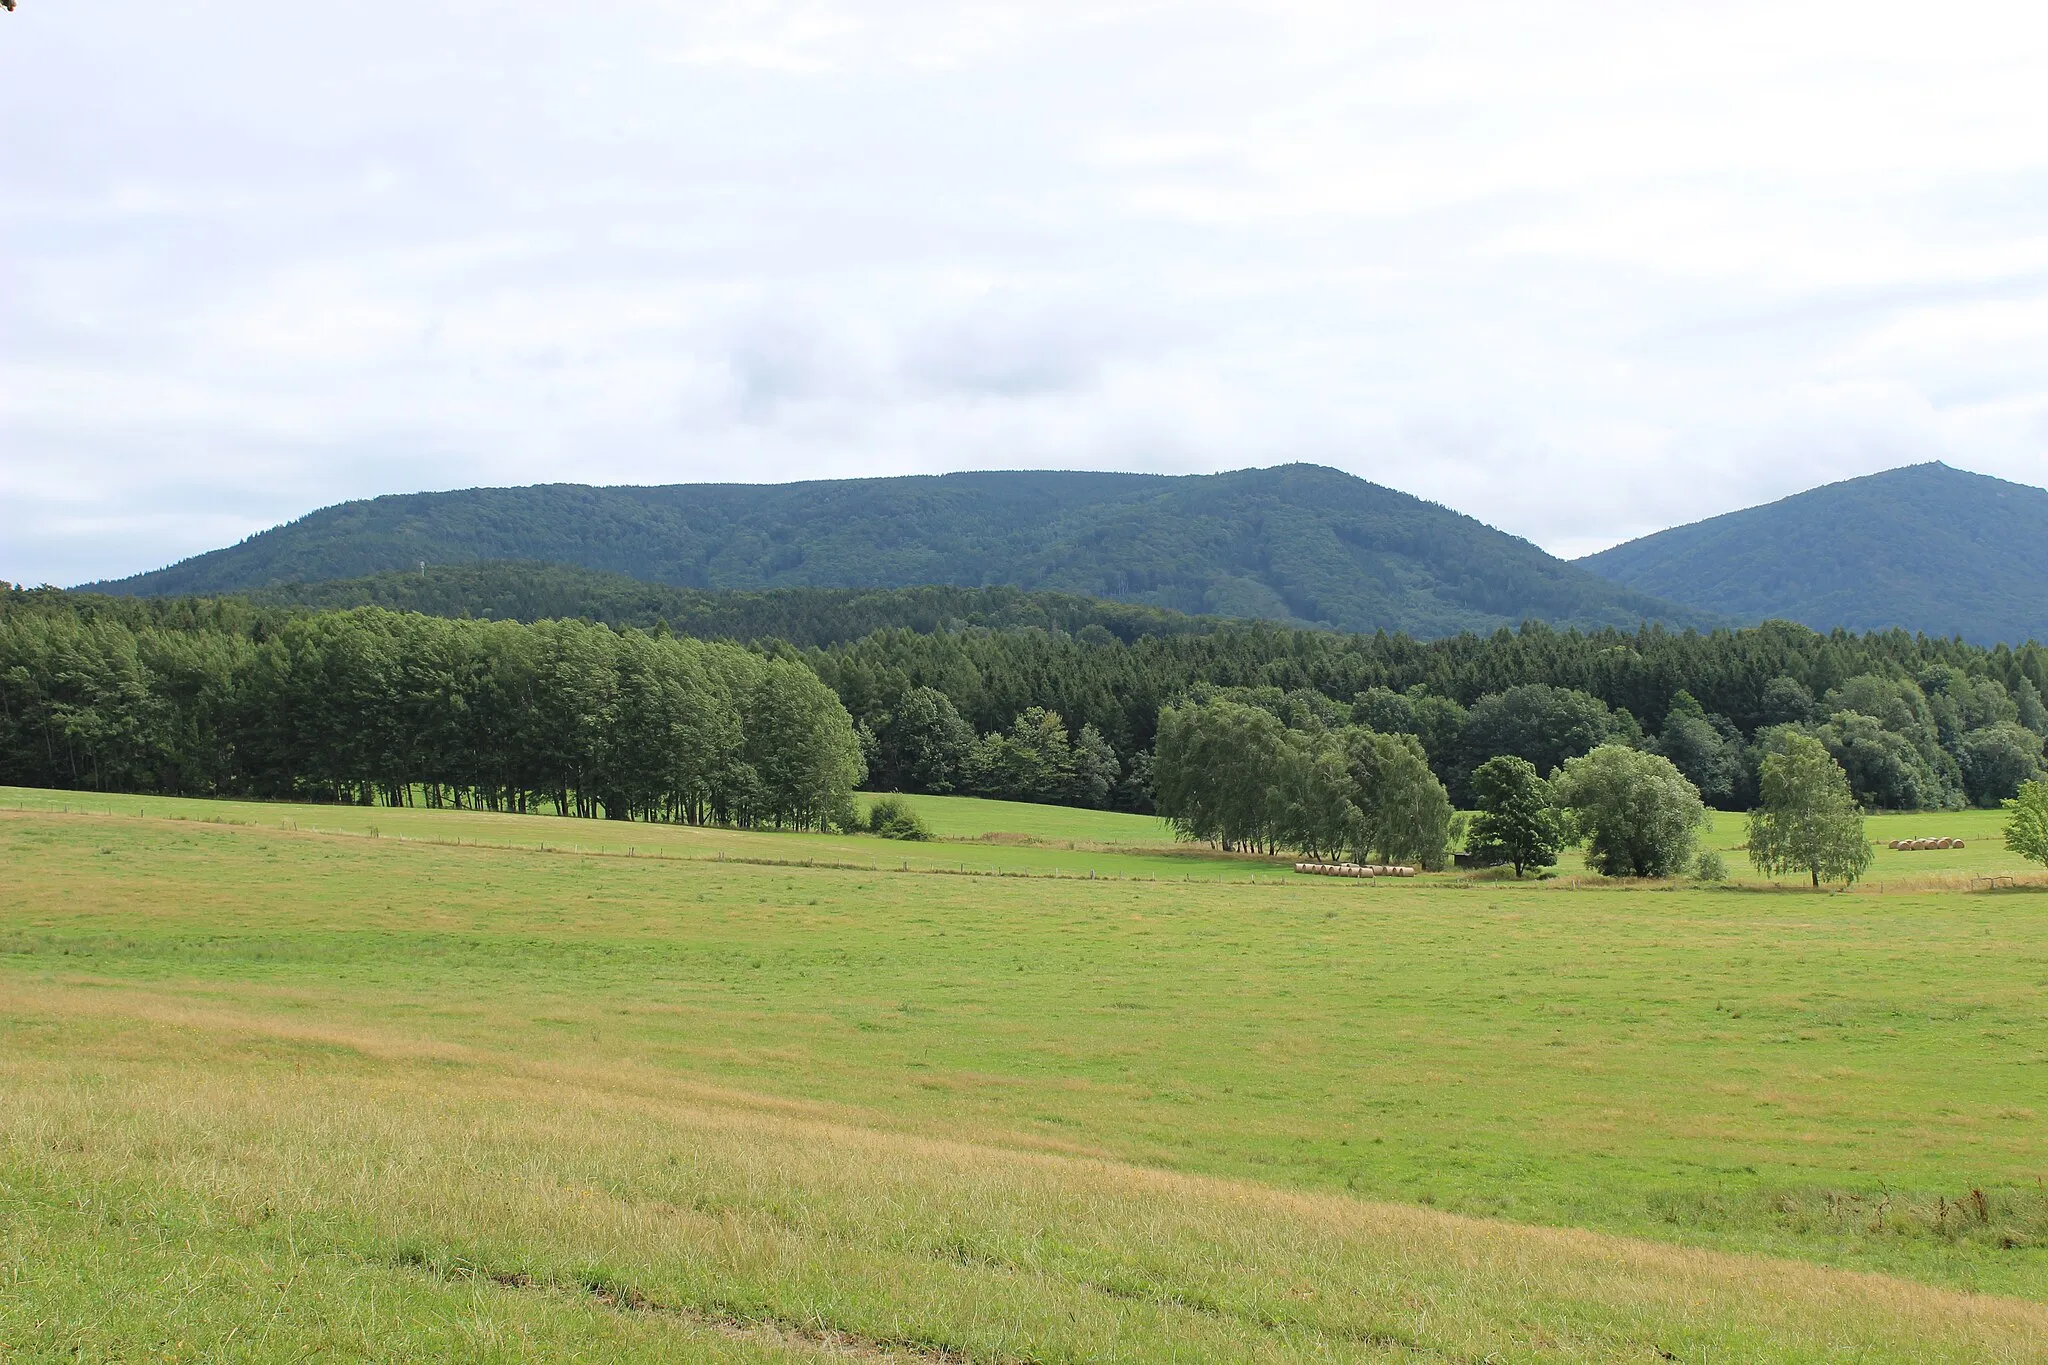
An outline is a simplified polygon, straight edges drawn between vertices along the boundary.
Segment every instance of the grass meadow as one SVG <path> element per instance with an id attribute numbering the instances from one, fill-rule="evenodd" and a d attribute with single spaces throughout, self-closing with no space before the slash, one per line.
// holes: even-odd
<path id="1" fill-rule="evenodd" d="M 1634 887 L 1445 876 L 1388 884 L 1341 882 L 1171 848 L 1156 821 L 992 803 L 937 803 L 926 818 L 953 841 L 924 845 L 425 811 L 214 803 L 0 791 L 0 1359 L 1379 1360 L 2036 1360 L 2048 1355 L 2048 890 L 1980 880 L 2015 868 L 1982 814 L 1878 818 L 1873 834 L 1959 834 L 1963 852 L 1880 855 L 1870 886 L 1847 896 L 1756 885 Z"/>

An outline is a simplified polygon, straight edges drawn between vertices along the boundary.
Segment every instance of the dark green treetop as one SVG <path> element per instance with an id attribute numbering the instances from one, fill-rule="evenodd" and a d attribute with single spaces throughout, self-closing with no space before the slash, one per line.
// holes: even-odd
<path id="1" fill-rule="evenodd" d="M 1501 755 L 1487 761 L 1474 771 L 1471 784 L 1477 810 L 1472 826 L 1470 849 L 1476 855 L 1510 862 L 1518 879 L 1527 869 L 1553 866 L 1566 842 L 1551 786 L 1529 761 L 1513 755 Z"/>

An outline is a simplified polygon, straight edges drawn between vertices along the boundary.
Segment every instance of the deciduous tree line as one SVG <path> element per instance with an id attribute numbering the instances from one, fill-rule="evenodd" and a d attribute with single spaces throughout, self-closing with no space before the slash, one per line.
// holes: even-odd
<path id="1" fill-rule="evenodd" d="M 370 609 L 292 616 L 268 628 L 243 632 L 194 619 L 181 628 L 133 627 L 118 618 L 17 612 L 0 617 L 0 779 L 25 785 L 455 806 L 700 823 L 813 827 L 847 816 L 864 769 L 854 725 L 836 696 L 801 661 L 768 658 L 741 648 L 570 622 L 518 623 L 449 620 Z"/>
<path id="2" fill-rule="evenodd" d="M 1413 735 L 1383 733 L 1361 725 L 1326 726 L 1309 717 L 1301 728 L 1288 727 L 1269 711 L 1225 695 L 1162 710 L 1156 759 L 1157 805 L 1184 837 L 1268 852 L 1289 848 L 1323 860 L 1348 852 L 1359 861 L 1444 867 L 1461 830 L 1448 793 L 1428 765 L 1422 743 Z M 1698 831 L 1708 820 L 1697 790 L 1667 758 L 1624 745 L 1604 743 L 1567 760 L 1546 780 L 1527 758 L 1502 754 L 1479 766 L 1472 777 L 1478 813 L 1471 826 L 1471 848 L 1482 860 L 1513 864 L 1516 872 L 1552 865 L 1566 845 L 1584 839 L 1589 865 L 1609 875 L 1658 877 L 1689 870 Z"/>
<path id="3" fill-rule="evenodd" d="M 1164 709 L 1158 730 L 1157 800 L 1183 837 L 1267 852 L 1290 848 L 1322 860 L 1347 852 L 1360 861 L 1414 863 L 1432 869 L 1444 866 L 1460 820 L 1413 736 L 1381 734 L 1361 725 L 1327 726 L 1311 714 L 1300 727 L 1285 726 L 1272 712 L 1222 694 Z M 1475 768 L 1468 850 L 1479 863 L 1512 865 L 1515 876 L 1554 865 L 1564 848 L 1583 842 L 1588 867 L 1608 876 L 1660 878 L 1689 873 L 1714 881 L 1726 875 L 1718 853 L 1697 848 L 1700 832 L 1712 822 L 1698 789 L 1669 757 L 1637 746 L 1605 741 L 1566 759 L 1545 778 L 1527 757 L 1498 754 Z M 1765 873 L 1804 872 L 1814 883 L 1857 880 L 1873 857 L 1847 773 L 1821 740 L 1787 725 L 1770 734 L 1761 766 L 1760 805 L 1750 816 L 1747 850 L 1753 864 Z M 2015 802 L 2007 843 L 2022 851 L 2048 802 L 2048 786 L 2029 782 Z"/>
<path id="4" fill-rule="evenodd" d="M 1061 715 L 1040 706 L 1027 706 L 1008 726 L 978 737 L 945 693 L 930 687 L 912 687 L 889 708 L 860 723 L 859 733 L 872 787 L 886 791 L 976 795 L 1001 799 L 1102 808 L 1109 804 L 1126 772 L 1116 753 L 1093 725 L 1084 724 L 1072 735 Z M 1135 755 L 1131 770 L 1140 782 L 1149 768 L 1149 755 Z"/>
<path id="5" fill-rule="evenodd" d="M 1334 858 L 1348 849 L 1360 860 L 1441 868 L 1447 861 L 1456 830 L 1450 797 L 1430 769 L 1420 743 L 1411 735 L 1381 734 L 1363 726 L 1289 728 L 1266 709 L 1221 697 L 1166 707 L 1160 714 L 1154 776 L 1157 807 L 1185 838 L 1214 842 L 1227 850 L 1299 850 L 1315 858 Z"/>

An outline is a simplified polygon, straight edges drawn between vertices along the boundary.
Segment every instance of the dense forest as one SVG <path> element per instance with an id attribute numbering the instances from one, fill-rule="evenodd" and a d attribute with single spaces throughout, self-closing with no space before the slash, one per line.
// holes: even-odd
<path id="1" fill-rule="evenodd" d="M 1256 707 L 1290 732 L 1312 735 L 1352 727 L 1406 737 L 1456 801 L 1467 802 L 1473 769 L 1496 755 L 1518 755 L 1545 773 L 1605 742 L 1666 755 L 1713 805 L 1741 809 L 1754 803 L 1759 756 L 1786 726 L 1820 739 L 1848 773 L 1858 799 L 1874 809 L 1992 804 L 2041 770 L 2048 649 L 1989 649 L 1902 633 L 1824 635 L 1783 622 L 1735 632 L 1561 631 L 1540 625 L 1426 642 L 1229 622 L 1121 638 L 1096 620 L 1077 632 L 1041 626 L 894 628 L 807 649 L 771 639 L 742 648 L 599 624 L 455 621 L 371 608 L 329 612 L 227 599 L 146 600 L 11 589 L 0 598 L 0 780 L 20 784 L 362 800 L 430 790 L 429 798 L 669 818 L 809 823 L 828 818 L 832 794 L 864 777 L 869 787 L 1151 809 L 1161 708 L 1180 702 Z M 814 771 L 839 774 L 819 787 L 776 785 L 778 735 L 842 736 L 795 746 Z M 628 756 L 665 763 L 705 733 L 724 737 L 654 777 L 621 778 Z M 656 663 L 680 679 L 671 693 L 641 679 Z M 798 720 L 769 702 L 801 697 Z M 647 712 L 656 691 L 681 710 Z"/>
<path id="2" fill-rule="evenodd" d="M 1609 739 L 1671 756 L 1712 805 L 1741 810 L 1753 801 L 1760 748 L 1772 726 L 1799 726 L 1824 739 L 1850 774 L 1860 800 L 1875 809 L 1928 808 L 2001 799 L 2038 768 L 2047 721 L 2048 648 L 1992 649 L 1904 634 L 1823 635 L 1783 622 L 1746 630 L 1697 633 L 1558 631 L 1542 626 L 1428 642 L 1242 625 L 1197 635 L 1092 643 L 1043 631 L 883 633 L 804 655 L 870 734 L 889 736 L 901 699 L 927 689 L 942 694 L 971 730 L 988 733 L 1033 705 L 1098 731 L 1120 758 L 1127 786 L 1117 799 L 1139 809 L 1160 708 L 1182 697 L 1226 694 L 1273 711 L 1290 728 L 1309 730 L 1353 722 L 1419 739 L 1434 770 L 1461 802 L 1473 768 L 1500 753 L 1523 756 L 1545 772 Z M 910 743 L 908 736 L 882 743 L 884 773 L 893 746 Z"/>
<path id="3" fill-rule="evenodd" d="M 23 785 L 368 803 L 441 805 L 678 822 L 812 827 L 851 821 L 851 792 L 862 776 L 858 739 L 845 709 L 809 668 L 735 647 L 572 622 L 480 623 L 374 610 L 265 617 L 203 607 L 173 624 L 135 627 L 113 613 L 10 609 L 0 619 L 0 780 Z"/>
<path id="4" fill-rule="evenodd" d="M 169 568 L 90 588 L 136 595 L 219 594 L 481 561 L 542 561 L 622 574 L 647 582 L 704 590 L 1009 585 L 1209 614 L 1435 637 L 1540 619 L 1569 624 L 1631 628 L 1645 620 L 1706 627 L 1718 618 L 1637 594 L 1457 512 L 1325 467 L 1293 465 L 1202 476 L 1059 472 L 1000 472 L 768 485 L 546 486 L 390 496 L 337 505 Z"/>
<path id="5" fill-rule="evenodd" d="M 1984 644 L 2048 638 L 2048 491 L 1930 463 L 1835 483 L 1776 502 L 1653 534 L 1577 562 L 1625 586 L 1739 620 L 1788 619 L 1825 629 L 1841 626 L 1857 631 L 1895 628 L 1952 634 Z"/>
<path id="6" fill-rule="evenodd" d="M 803 647 L 841 644 L 893 626 L 924 633 L 945 629 L 1034 627 L 1094 639 L 1134 640 L 1142 636 L 1204 633 L 1226 624 L 1223 618 L 1189 616 L 1164 609 L 1055 592 L 1029 592 L 1009 587 L 916 586 L 892 589 L 795 588 L 716 592 L 649 583 L 618 574 L 558 564 L 510 562 L 429 566 L 350 580 L 280 585 L 238 595 L 256 605 L 336 609 L 370 605 L 440 616 L 514 620 L 585 619 L 619 628 L 666 629 L 677 635 L 738 641 L 777 640 Z"/>

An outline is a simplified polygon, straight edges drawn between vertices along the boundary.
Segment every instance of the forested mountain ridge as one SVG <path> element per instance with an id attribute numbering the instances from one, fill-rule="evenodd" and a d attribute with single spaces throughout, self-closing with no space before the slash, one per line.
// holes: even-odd
<path id="1" fill-rule="evenodd" d="M 1936 464 L 1911 466 L 1824 486 L 1788 498 L 1643 537 L 1576 562 L 1621 585 L 1735 619 L 1787 618 L 1818 629 L 1881 630 L 1900 628 L 1986 644 L 2048 639 L 2048 491 Z"/>
<path id="2" fill-rule="evenodd" d="M 1134 640 L 1140 637 L 1206 633 L 1226 625 L 1226 618 L 1184 615 L 1167 609 L 1052 592 L 1029 592 L 1011 587 L 799 588 L 720 592 L 671 586 L 569 565 L 489 561 L 405 570 L 360 578 L 275 586 L 236 595 L 259 607 L 334 609 L 374 606 L 444 617 L 511 620 L 586 619 L 621 629 L 667 627 L 674 634 L 745 642 L 775 640 L 801 647 L 830 646 L 894 627 L 927 633 L 943 629 L 1041 629 L 1094 639 Z"/>
<path id="3" fill-rule="evenodd" d="M 1199 476 L 1073 472 L 1000 472 L 768 485 L 544 486 L 390 496 L 338 505 L 159 571 L 87 588 L 144 595 L 217 594 L 483 560 L 546 560 L 699 590 L 799 587 L 1003 586 L 1079 594 L 1196 613 L 1432 637 L 1511 626 L 1528 619 L 1595 628 L 1658 620 L 1677 626 L 1714 624 L 1712 617 L 1622 588 L 1454 511 L 1329 468 L 1292 465 Z"/>

